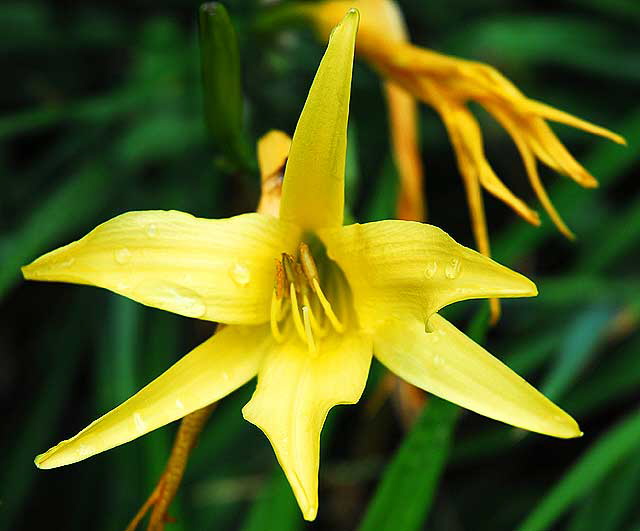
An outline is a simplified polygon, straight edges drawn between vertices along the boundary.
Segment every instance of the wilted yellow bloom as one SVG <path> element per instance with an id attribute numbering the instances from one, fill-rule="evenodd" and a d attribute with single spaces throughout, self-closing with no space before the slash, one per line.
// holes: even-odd
<path id="1" fill-rule="evenodd" d="M 538 173 L 537 159 L 585 187 L 597 187 L 597 180 L 573 158 L 548 125 L 546 120 L 562 123 L 608 138 L 624 145 L 624 139 L 616 134 L 525 96 L 507 79 L 493 67 L 479 62 L 455 58 L 410 44 L 402 14 L 393 0 L 330 0 L 322 2 L 297 4 L 297 10 L 312 20 L 322 38 L 326 37 L 347 7 L 356 7 L 361 11 L 362 20 L 357 43 L 357 52 L 373 66 L 386 81 L 388 96 L 390 82 L 396 95 L 388 98 L 394 150 L 403 162 L 399 164 L 402 176 L 401 201 L 407 201 L 406 197 L 421 193 L 416 172 L 402 168 L 413 165 L 411 153 L 415 151 L 415 115 L 406 99 L 412 97 L 431 105 L 441 116 L 451 139 L 465 187 L 477 246 L 484 255 L 491 255 L 482 196 L 483 188 L 507 204 L 528 222 L 539 226 L 540 220 L 538 214 L 512 193 L 494 172 L 485 155 L 480 127 L 476 119 L 466 106 L 470 102 L 480 103 L 508 132 L 520 153 L 530 182 L 539 200 L 559 230 L 569 238 L 574 237 L 555 209 L 545 190 Z M 498 313 L 494 305 L 494 317 Z M 406 94 L 399 95 L 403 88 Z"/>
<path id="2" fill-rule="evenodd" d="M 70 464 L 129 441 L 222 398 L 257 375 L 257 388 L 242 415 L 265 432 L 291 485 L 305 519 L 316 518 L 320 431 L 328 412 L 334 405 L 356 403 L 362 394 L 373 355 L 395 373 L 419 387 L 486 416 L 533 431 L 564 438 L 581 435 L 575 421 L 490 354 L 436 313 L 447 304 L 471 298 L 533 296 L 537 290 L 530 280 L 457 243 L 437 227 L 409 221 L 391 221 L 343 226 L 346 135 L 353 54 L 359 14 L 352 9 L 333 33 L 296 128 L 286 167 L 279 217 L 253 213 L 220 220 L 199 219 L 184 213 L 159 211 L 125 213 L 101 225 L 80 240 L 45 255 L 23 269 L 26 279 L 63 281 L 101 286 L 145 304 L 187 316 L 225 323 L 225 327 L 120 406 L 106 414 L 76 435 L 35 458 L 40 469 Z M 282 154 L 260 155 L 264 174 L 281 167 Z M 272 135 L 266 146 L 284 145 Z"/>

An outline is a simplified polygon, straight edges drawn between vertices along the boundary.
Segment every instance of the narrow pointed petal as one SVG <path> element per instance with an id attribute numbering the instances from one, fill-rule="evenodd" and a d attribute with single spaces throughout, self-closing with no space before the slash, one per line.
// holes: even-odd
<path id="1" fill-rule="evenodd" d="M 65 440 L 36 458 L 35 463 L 40 468 L 49 469 L 77 462 L 130 441 L 222 398 L 250 380 L 256 373 L 271 340 L 268 326 L 251 327 L 227 326 L 185 356 L 164 373 L 128 400 L 91 424 L 71 439 Z"/>
<path id="2" fill-rule="evenodd" d="M 326 52 L 320 64 L 296 128 L 285 173 L 280 218 L 287 221 L 294 222 L 306 229 L 342 225 L 344 202 L 344 179 L 346 152 L 347 130 L 354 48 L 359 16 L 357 10 L 350 10 L 339 25 L 332 32 Z"/>
<path id="3" fill-rule="evenodd" d="M 141 303 L 189 317 L 235 324 L 257 324 L 268 321 L 273 279 L 273 262 L 283 251 L 293 252 L 298 242 L 299 233 L 297 229 L 274 218 L 257 214 L 247 214 L 221 220 L 200 219 L 185 213 L 173 211 L 145 211 L 126 213 L 103 223 L 80 240 L 46 254 L 22 269 L 26 279 L 67 282 L 103 287 Z"/>
<path id="4" fill-rule="evenodd" d="M 257 388 L 251 400 L 243 409 L 244 418 L 259 427 L 269 439 L 292 488 L 305 519 L 314 520 L 317 512 L 318 502 L 318 478 L 320 433 L 329 410 L 335 405 L 357 403 L 365 386 L 371 360 L 371 341 L 355 334 L 346 333 L 342 335 L 330 335 L 319 344 L 319 351 L 317 355 L 310 354 L 306 346 L 294 336 L 289 342 L 277 346 L 267 356 L 259 371 Z"/>
<path id="5" fill-rule="evenodd" d="M 508 205 L 518 214 L 530 223 L 538 226 L 540 222 L 538 214 L 512 193 L 497 176 L 485 156 L 481 131 L 478 123 L 474 116 L 464 106 L 452 105 L 440 105 L 439 110 L 454 145 L 459 167 L 462 173 L 473 173 L 483 187 L 493 195 Z"/>
<path id="6" fill-rule="evenodd" d="M 530 147 L 527 142 L 527 138 L 517 125 L 515 121 L 508 113 L 503 111 L 499 106 L 491 105 L 486 105 L 487 109 L 496 119 L 508 133 L 516 145 L 524 164 L 530 182 L 540 202 L 560 232 L 570 239 L 574 239 L 575 235 L 566 224 L 554 206 L 546 191 L 538 172 L 536 159 Z"/>
<path id="7" fill-rule="evenodd" d="M 560 123 L 580 129 L 595 135 L 601 136 L 621 145 L 626 145 L 627 143 L 623 137 L 605 128 L 591 123 L 587 121 L 574 116 L 570 114 L 538 101 L 527 99 L 526 105 L 531 112 L 549 120 Z"/>
<path id="8" fill-rule="evenodd" d="M 392 221 L 391 220 L 318 231 L 326 246 L 328 254 L 343 269 L 352 291 L 361 326 L 371 327 L 393 315 L 404 318 L 413 318 L 425 323 L 432 314 L 445 305 L 458 301 L 476 298 L 533 296 L 537 294 L 536 286 L 525 277 L 499 264 L 477 252 L 458 244 L 442 230 L 430 225 L 407 221 Z"/>
<path id="9" fill-rule="evenodd" d="M 581 433 L 576 421 L 505 365 L 439 315 L 435 313 L 429 320 L 427 333 L 421 321 L 402 321 L 390 320 L 379 326 L 374 339 L 374 354 L 385 366 L 412 384 L 438 396 L 485 416 L 531 431 L 562 438 L 580 437 Z"/>

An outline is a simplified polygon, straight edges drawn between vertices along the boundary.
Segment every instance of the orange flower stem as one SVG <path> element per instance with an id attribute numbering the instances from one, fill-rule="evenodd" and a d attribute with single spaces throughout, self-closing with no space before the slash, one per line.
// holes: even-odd
<path id="1" fill-rule="evenodd" d="M 176 494 L 182 479 L 190 453 L 197 441 L 199 435 L 216 405 L 215 403 L 185 416 L 182 420 L 174 441 L 171 453 L 164 470 L 156 486 L 149 497 L 124 531 L 134 531 L 145 516 L 151 510 L 147 531 L 163 531 L 165 523 L 169 521 L 168 514 L 168 509 Z"/>

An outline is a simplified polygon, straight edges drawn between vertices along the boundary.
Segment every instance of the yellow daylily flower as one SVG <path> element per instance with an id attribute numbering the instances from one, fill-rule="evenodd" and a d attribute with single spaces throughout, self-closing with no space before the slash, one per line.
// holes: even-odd
<path id="1" fill-rule="evenodd" d="M 490 246 L 482 195 L 483 188 L 511 207 L 516 213 L 535 226 L 540 224 L 539 214 L 514 195 L 495 173 L 485 156 L 481 131 L 477 120 L 467 107 L 468 102 L 478 102 L 501 124 L 513 140 L 521 156 L 530 182 L 541 204 L 559 230 L 570 239 L 574 236 L 554 207 L 538 174 L 537 159 L 585 187 L 597 187 L 597 180 L 574 159 L 549 126 L 547 120 L 562 123 L 604 137 L 621 144 L 626 143 L 621 136 L 540 102 L 528 98 L 496 69 L 484 63 L 456 58 L 411 45 L 401 11 L 393 0 L 329 0 L 320 2 L 299 3 L 294 9 L 312 21 L 323 40 L 347 7 L 357 7 L 363 16 L 357 43 L 357 52 L 376 69 L 385 80 L 393 147 L 401 178 L 398 212 L 400 218 L 417 219 L 422 211 L 421 200 L 422 175 L 416 142 L 415 99 L 431 105 L 440 115 L 449 134 L 466 191 L 477 249 L 490 257 Z M 500 311 L 496 301 L 492 302 L 492 314 L 495 321 Z"/>
<path id="2" fill-rule="evenodd" d="M 333 32 L 303 110 L 290 147 L 278 217 L 255 213 L 219 220 L 198 219 L 182 212 L 130 212 L 104 223 L 78 241 L 40 257 L 22 270 L 27 279 L 71 282 L 101 286 L 148 305 L 227 325 L 124 403 L 35 459 L 40 469 L 71 464 L 124 443 L 212 403 L 258 375 L 257 388 L 242 415 L 265 432 L 288 479 L 306 520 L 316 517 L 320 432 L 329 410 L 335 405 L 357 403 L 364 389 L 372 356 L 413 384 L 483 415 L 537 432 L 565 438 L 581 435 L 576 421 L 435 312 L 447 304 L 471 298 L 533 296 L 537 291 L 532 281 L 459 244 L 437 227 L 409 221 L 391 221 L 343 226 L 345 148 L 351 77 L 358 13 L 351 9 Z M 260 156 L 264 175 L 281 168 L 284 150 L 272 158 Z"/>

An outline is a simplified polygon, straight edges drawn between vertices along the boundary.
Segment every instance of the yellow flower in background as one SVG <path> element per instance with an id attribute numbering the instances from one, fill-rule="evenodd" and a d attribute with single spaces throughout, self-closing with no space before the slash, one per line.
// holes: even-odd
<path id="1" fill-rule="evenodd" d="M 356 7 L 361 11 L 362 20 L 357 43 L 357 52 L 375 68 L 386 81 L 393 144 L 402 179 L 399 215 L 403 217 L 402 205 L 410 202 L 413 195 L 421 195 L 422 183 L 415 168 L 416 139 L 415 112 L 408 100 L 418 99 L 432 106 L 442 118 L 451 139 L 465 187 L 477 247 L 485 256 L 491 254 L 482 196 L 482 188 L 503 201 L 528 222 L 539 226 L 540 220 L 538 214 L 512 193 L 495 173 L 485 156 L 481 131 L 477 120 L 467 107 L 468 102 L 477 102 L 499 122 L 512 138 L 521 156 L 530 182 L 540 202 L 559 230 L 567 237 L 573 238 L 573 234 L 556 211 L 544 188 L 537 169 L 537 158 L 549 167 L 571 178 L 584 187 L 597 187 L 597 180 L 573 158 L 548 125 L 547 120 L 563 123 L 623 144 L 625 139 L 616 134 L 537 101 L 528 98 L 497 70 L 483 63 L 455 58 L 410 44 L 402 13 L 392 0 L 331 0 L 322 2 L 298 4 L 297 11 L 312 20 L 323 40 L 347 7 Z M 500 311 L 497 303 L 492 306 L 494 321 Z"/>
<path id="2" fill-rule="evenodd" d="M 481 414 L 532 431 L 565 438 L 581 435 L 574 420 L 495 358 L 436 313 L 447 304 L 472 298 L 535 296 L 535 285 L 524 277 L 459 244 L 437 227 L 409 221 L 389 221 L 343 226 L 346 135 L 353 55 L 359 13 L 352 9 L 333 32 L 291 142 L 278 217 L 255 213 L 219 220 L 200 219 L 181 212 L 152 211 L 126 213 L 104 223 L 78 241 L 44 255 L 22 270 L 27 279 L 70 282 L 103 287 L 142 303 L 189 317 L 225 323 L 222 329 L 133 396 L 77 434 L 35 458 L 38 468 L 52 468 L 73 463 L 127 442 L 216 401 L 258 375 L 258 386 L 242 415 L 266 434 L 288 479 L 306 520 L 316 517 L 320 432 L 327 414 L 334 405 L 357 403 L 364 389 L 372 356 L 412 384 Z M 278 174 L 285 155 L 288 138 L 278 132 L 266 136 L 260 158 L 263 179 Z"/>

